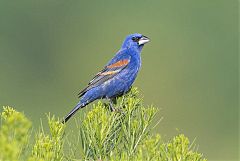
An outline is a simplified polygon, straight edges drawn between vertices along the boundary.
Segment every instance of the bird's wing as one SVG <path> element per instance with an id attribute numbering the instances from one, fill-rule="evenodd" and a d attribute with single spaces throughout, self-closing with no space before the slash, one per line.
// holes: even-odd
<path id="1" fill-rule="evenodd" d="M 129 55 L 121 54 L 117 54 L 104 68 L 104 69 L 97 73 L 89 83 L 87 87 L 81 91 L 78 95 L 80 97 L 85 94 L 88 90 L 101 84 L 112 78 L 120 72 L 125 68 L 126 68 L 130 61 L 131 57 Z"/>

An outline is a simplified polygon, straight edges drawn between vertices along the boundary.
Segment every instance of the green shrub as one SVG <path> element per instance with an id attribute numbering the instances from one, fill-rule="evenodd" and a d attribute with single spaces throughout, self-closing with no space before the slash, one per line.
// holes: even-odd
<path id="1" fill-rule="evenodd" d="M 0 160 L 3 161 L 12 161 L 23 160 L 25 157 L 28 146 L 29 134 L 31 126 L 31 123 L 23 114 L 16 111 L 13 108 L 9 107 L 3 107 L 3 111 L 1 114 L 1 124 L 2 122 L 0 129 Z"/>
<path id="2" fill-rule="evenodd" d="M 148 160 L 175 161 L 201 161 L 205 160 L 202 155 L 194 150 L 190 144 L 188 138 L 181 134 L 175 137 L 167 142 L 163 142 L 159 134 L 154 135 L 151 131 L 158 124 L 153 124 L 156 115 L 158 111 L 156 107 L 144 107 L 142 101 L 136 88 L 133 88 L 129 93 L 122 97 L 117 98 L 115 106 L 116 111 L 112 112 L 109 109 L 109 105 L 105 103 L 99 102 L 93 106 L 93 109 L 85 113 L 81 113 L 81 117 L 77 118 L 77 132 L 72 133 L 66 130 L 64 124 L 53 116 L 48 115 L 48 120 L 49 132 L 44 131 L 42 125 L 39 131 L 35 132 L 35 138 L 33 143 L 29 144 L 31 128 L 31 122 L 25 117 L 23 113 L 17 112 L 12 107 L 4 107 L 1 115 L 0 140 L 0 161 L 13 161 L 17 160 L 40 161 L 84 160 L 102 160 L 123 161 L 127 160 L 131 161 Z"/>
<path id="3" fill-rule="evenodd" d="M 64 157 L 63 146 L 64 137 L 64 133 L 65 125 L 64 125 L 58 120 L 56 121 L 54 116 L 52 117 L 51 118 L 49 114 L 48 118 L 48 122 L 50 130 L 50 135 L 45 133 L 41 127 L 41 129 L 36 135 L 35 139 L 35 143 L 33 146 L 32 152 L 32 156 L 28 159 L 31 160 L 35 160 L 42 161 L 40 160 L 53 161 L 62 161 Z"/>

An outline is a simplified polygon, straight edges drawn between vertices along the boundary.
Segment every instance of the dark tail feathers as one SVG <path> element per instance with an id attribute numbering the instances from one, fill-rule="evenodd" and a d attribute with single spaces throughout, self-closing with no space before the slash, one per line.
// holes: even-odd
<path id="1" fill-rule="evenodd" d="M 88 104 L 79 103 L 72 109 L 74 110 L 70 110 L 72 111 L 66 116 L 62 122 L 63 124 L 67 122 L 79 109 L 84 107 Z"/>

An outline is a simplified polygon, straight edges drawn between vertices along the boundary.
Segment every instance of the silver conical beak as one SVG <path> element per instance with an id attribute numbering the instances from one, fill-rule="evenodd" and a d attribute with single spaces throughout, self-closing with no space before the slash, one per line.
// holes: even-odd
<path id="1" fill-rule="evenodd" d="M 138 44 L 141 45 L 148 43 L 150 40 L 147 36 L 143 36 L 139 39 Z"/>

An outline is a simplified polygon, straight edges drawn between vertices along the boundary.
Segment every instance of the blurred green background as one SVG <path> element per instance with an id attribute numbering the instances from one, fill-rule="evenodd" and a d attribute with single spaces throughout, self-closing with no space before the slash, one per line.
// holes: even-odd
<path id="1" fill-rule="evenodd" d="M 142 68 L 137 80 L 134 85 L 138 87 L 144 96 L 145 104 L 153 104 L 161 109 L 159 117 L 164 117 L 157 130 L 165 140 L 180 132 L 186 134 L 191 140 L 195 139 L 200 151 L 210 160 L 238 160 L 239 144 L 238 88 L 238 4 L 238 0 L 208 0 L 194 1 L 190 0 L 174 1 L 165 0 L 157 1 L 110 1 L 40 0 L 24 0 L 18 1 L 0 0 L 0 106 L 9 105 L 26 114 L 33 121 L 35 125 L 39 124 L 40 117 L 45 117 L 45 113 L 51 112 L 62 118 L 78 102 L 77 94 L 99 70 L 103 67 L 119 48 L 126 35 L 137 32 L 142 33 L 151 38 L 151 42 L 144 47 L 142 54 Z"/>

